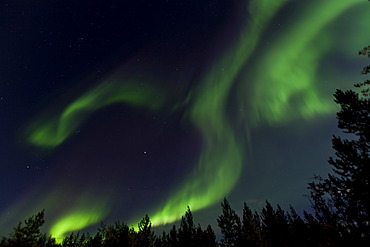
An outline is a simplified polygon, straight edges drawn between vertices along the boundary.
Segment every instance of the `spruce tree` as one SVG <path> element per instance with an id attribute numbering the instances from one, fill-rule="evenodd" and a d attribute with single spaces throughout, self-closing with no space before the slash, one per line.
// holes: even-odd
<path id="1" fill-rule="evenodd" d="M 0 244 L 1 246 L 12 247 L 47 247 L 51 247 L 58 246 L 54 238 L 45 234 L 41 232 L 41 228 L 45 222 L 44 217 L 44 211 L 42 211 L 24 221 L 24 223 L 20 222 L 13 230 L 9 237 L 4 237 Z"/>
<path id="2" fill-rule="evenodd" d="M 150 247 L 154 245 L 155 241 L 155 236 L 153 231 L 152 230 L 152 225 L 150 219 L 148 215 L 145 215 L 143 219 L 138 223 L 137 242 L 137 246 L 140 247 Z"/>
<path id="3" fill-rule="evenodd" d="M 239 246 L 239 242 L 241 238 L 241 224 L 239 216 L 236 213 L 231 207 L 229 203 L 225 197 L 223 203 L 221 203 L 222 209 L 222 215 L 218 217 L 217 222 L 219 227 L 220 227 L 223 238 L 221 241 L 220 246 Z"/>
<path id="4" fill-rule="evenodd" d="M 195 238 L 196 230 L 193 219 L 193 216 L 189 207 L 190 206 L 188 206 L 184 216 L 182 218 L 180 223 L 180 227 L 178 231 L 179 245 L 182 246 L 195 246 Z"/>
<path id="5" fill-rule="evenodd" d="M 261 235 L 259 218 L 258 214 L 253 214 L 251 210 L 247 205 L 245 202 L 244 204 L 242 222 L 242 241 L 241 241 L 243 246 L 260 246 L 261 239 Z"/>
<path id="6" fill-rule="evenodd" d="M 327 178 L 316 177 L 316 181 L 309 184 L 309 188 L 311 192 L 310 198 L 317 217 L 321 222 L 331 228 L 331 232 L 339 232 L 339 237 L 349 241 L 355 241 L 369 242 L 370 236 L 370 160 L 369 156 L 370 140 L 370 108 L 369 89 L 370 81 L 366 80 L 362 83 L 355 84 L 355 87 L 360 88 L 360 93 L 353 90 L 343 91 L 338 89 L 334 95 L 336 103 L 340 105 L 340 110 L 337 114 L 338 126 L 348 137 L 344 138 L 337 136 L 333 136 L 332 144 L 336 157 L 330 157 L 328 162 L 332 167 L 333 174 L 328 174 Z M 360 55 L 366 55 L 370 58 L 370 45 L 359 52 Z M 370 66 L 366 66 L 361 73 L 365 75 L 370 72 Z"/>

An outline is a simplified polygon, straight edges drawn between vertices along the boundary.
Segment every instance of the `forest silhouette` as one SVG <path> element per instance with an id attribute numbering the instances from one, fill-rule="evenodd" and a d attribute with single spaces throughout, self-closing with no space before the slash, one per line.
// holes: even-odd
<path id="1" fill-rule="evenodd" d="M 204 228 L 194 222 L 191 209 L 188 207 L 178 226 L 173 225 L 169 232 L 163 232 L 161 236 L 154 233 L 149 216 L 145 215 L 138 225 L 137 229 L 130 227 L 125 223 L 118 222 L 112 225 L 106 225 L 102 224 L 94 235 L 87 233 L 73 232 L 61 240 L 41 232 L 41 227 L 45 223 L 43 211 L 19 223 L 8 236 L 3 236 L 0 243 L 0 247 L 8 247 L 13 246 L 52 247 L 57 246 L 70 247 L 74 246 L 83 247 L 103 246 L 152 247 L 202 246 L 206 247 L 219 246 L 253 246 L 257 247 L 282 246 L 370 246 L 370 160 L 369 156 L 370 144 L 370 79 L 354 85 L 356 89 L 347 91 L 337 90 L 334 95 L 334 101 L 340 106 L 340 110 L 337 114 L 338 126 L 347 135 L 346 138 L 333 135 L 332 144 L 336 157 L 330 157 L 328 162 L 333 172 L 325 177 L 317 176 L 308 185 L 309 195 L 307 196 L 312 206 L 312 212 L 303 211 L 300 215 L 292 206 L 287 210 L 282 209 L 280 205 L 274 207 L 268 200 L 260 212 L 252 211 L 245 202 L 242 215 L 238 215 L 232 208 L 226 198 L 221 202 L 222 213 L 216 220 L 221 233 L 220 241 L 216 241 L 216 235 L 211 225 Z M 370 57 L 370 45 L 359 51 L 359 55 Z M 362 74 L 366 75 L 370 73 L 370 65 L 363 67 Z"/>

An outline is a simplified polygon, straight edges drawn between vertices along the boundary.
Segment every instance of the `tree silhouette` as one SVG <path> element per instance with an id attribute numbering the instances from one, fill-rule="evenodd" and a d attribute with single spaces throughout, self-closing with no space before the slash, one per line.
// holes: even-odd
<path id="1" fill-rule="evenodd" d="M 239 216 L 236 213 L 231 207 L 229 203 L 225 197 L 224 200 L 221 204 L 222 208 L 222 215 L 219 216 L 217 220 L 218 226 L 220 227 L 223 238 L 221 241 L 220 245 L 223 246 L 239 246 L 239 242 L 241 238 L 241 224 Z"/>
<path id="2" fill-rule="evenodd" d="M 113 225 L 106 225 L 102 224 L 100 228 L 98 229 L 98 233 L 92 238 L 89 241 L 89 245 L 96 246 L 102 246 L 106 247 L 117 246 L 131 246 L 131 242 L 135 242 L 136 240 L 136 236 L 133 237 L 134 233 L 133 229 L 130 229 L 127 224 L 118 222 L 117 222 Z"/>
<path id="3" fill-rule="evenodd" d="M 202 245 L 200 246 L 209 247 L 215 247 L 216 245 L 216 236 L 214 231 L 211 226 L 212 225 L 208 225 L 206 230 L 203 231 L 203 238 Z"/>
<path id="4" fill-rule="evenodd" d="M 310 238 L 308 225 L 298 214 L 295 209 L 291 206 L 290 205 L 290 209 L 287 214 L 287 218 L 289 227 L 289 245 L 292 246 L 314 246 L 310 244 Z"/>
<path id="5" fill-rule="evenodd" d="M 80 233 L 78 232 L 76 233 L 72 232 L 69 236 L 65 237 L 62 242 L 62 247 L 81 247 L 86 246 L 88 242 L 89 236 L 86 237 L 85 234 L 80 235 Z"/>
<path id="6" fill-rule="evenodd" d="M 182 218 L 180 223 L 180 227 L 178 232 L 179 246 L 195 246 L 195 238 L 196 230 L 194 225 L 193 218 L 191 211 L 189 207 L 187 207 L 187 210 Z"/>
<path id="7" fill-rule="evenodd" d="M 181 220 L 179 230 L 176 229 L 176 225 L 173 225 L 168 234 L 165 232 L 163 232 L 161 237 L 156 237 L 154 246 L 159 247 L 169 247 L 185 246 L 208 247 L 216 247 L 216 236 L 211 226 L 209 224 L 206 229 L 207 230 L 203 230 L 199 224 L 195 226 L 192 213 L 188 206 L 187 210 Z"/>
<path id="8" fill-rule="evenodd" d="M 7 246 L 12 247 L 10 246 L 23 247 L 49 247 L 58 246 L 54 238 L 46 236 L 46 234 L 41 233 L 40 227 L 45 223 L 44 216 L 44 211 L 42 211 L 24 221 L 24 224 L 21 222 L 14 228 L 12 233 L 8 237 L 4 237 L 1 242 L 1 246 Z"/>
<path id="9" fill-rule="evenodd" d="M 324 224 L 328 226 L 331 230 L 339 233 L 341 238 L 349 242 L 362 240 L 364 243 L 370 241 L 370 160 L 369 156 L 370 140 L 370 111 L 369 88 L 370 83 L 368 79 L 365 82 L 354 85 L 362 89 L 360 93 L 351 90 L 345 91 L 337 90 L 334 95 L 336 103 L 340 105 L 341 109 L 337 114 L 338 126 L 345 133 L 350 135 L 345 140 L 337 136 L 333 136 L 332 143 L 337 158 L 329 157 L 329 164 L 332 166 L 333 174 L 328 174 L 327 178 L 316 177 L 317 181 L 309 184 L 309 188 L 311 192 L 310 196 L 317 218 Z M 358 53 L 370 57 L 370 45 Z M 362 74 L 368 74 L 370 70 L 370 66 L 367 66 L 363 69 Z"/>
<path id="10" fill-rule="evenodd" d="M 257 213 L 253 214 L 251 210 L 247 205 L 245 202 L 244 204 L 242 222 L 242 226 L 241 233 L 242 237 L 241 244 L 243 246 L 260 246 L 261 238 L 261 233 L 259 216 Z"/>
<path id="11" fill-rule="evenodd" d="M 138 223 L 138 227 L 137 242 L 137 246 L 140 247 L 149 247 L 154 246 L 155 240 L 154 232 L 152 231 L 151 227 L 151 223 L 150 219 L 148 215 L 145 215 L 143 219 Z"/>
<path id="12" fill-rule="evenodd" d="M 168 236 L 168 241 L 169 245 L 167 246 L 178 246 L 178 241 L 179 243 L 178 237 L 177 230 L 175 225 L 172 226 L 174 227 L 172 227 Z"/>
<path id="13" fill-rule="evenodd" d="M 266 206 L 262 209 L 261 216 L 262 224 L 261 224 L 263 239 L 266 246 L 285 246 L 289 235 L 287 217 L 284 211 L 278 204 L 277 210 L 274 210 L 271 204 L 266 200 Z"/>

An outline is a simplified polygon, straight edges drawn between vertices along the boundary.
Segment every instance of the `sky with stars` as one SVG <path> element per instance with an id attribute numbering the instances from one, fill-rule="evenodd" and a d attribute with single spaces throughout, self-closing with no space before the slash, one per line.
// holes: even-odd
<path id="1" fill-rule="evenodd" d="M 314 174 L 326 174 L 330 168 L 326 161 L 331 154 L 331 136 L 337 132 L 335 114 L 338 109 L 331 97 L 336 88 L 345 89 L 362 80 L 359 72 L 367 61 L 357 55 L 358 50 L 370 43 L 369 26 L 365 20 L 370 16 L 370 6 L 367 0 L 170 0 L 46 1 L 4 1 L 0 8 L 0 233 L 5 236 L 17 222 L 45 209 L 46 220 L 45 229 L 54 236 L 60 237 L 72 231 L 96 228 L 101 222 L 112 223 L 119 220 L 134 225 L 147 213 L 154 226 L 161 226 L 178 221 L 189 206 L 197 223 L 214 225 L 221 211 L 220 203 L 226 196 L 237 212 L 245 201 L 253 208 L 260 209 L 266 200 L 286 208 L 291 204 L 298 210 L 309 209 L 306 186 Z"/>

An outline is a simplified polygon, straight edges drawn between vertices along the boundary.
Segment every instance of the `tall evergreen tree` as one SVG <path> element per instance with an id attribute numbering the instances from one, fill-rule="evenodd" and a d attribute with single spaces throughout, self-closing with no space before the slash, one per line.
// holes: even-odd
<path id="1" fill-rule="evenodd" d="M 137 246 L 140 247 L 149 247 L 153 246 L 155 241 L 155 237 L 154 232 L 153 232 L 151 227 L 152 225 L 150 219 L 148 215 L 145 215 L 143 219 L 138 223 L 137 243 Z"/>
<path id="2" fill-rule="evenodd" d="M 201 244 L 205 247 L 216 247 L 216 236 L 214 231 L 211 226 L 212 225 L 208 225 L 206 230 L 203 231 L 203 244 Z"/>
<path id="3" fill-rule="evenodd" d="M 170 230 L 169 234 L 168 235 L 168 245 L 169 247 L 173 247 L 178 246 L 179 241 L 178 234 L 177 230 L 175 225 L 173 225 L 173 226 Z"/>
<path id="4" fill-rule="evenodd" d="M 313 245 L 309 245 L 309 236 L 308 227 L 306 223 L 298 214 L 295 209 L 291 206 L 290 205 L 290 209 L 287 215 L 288 222 L 289 228 L 289 235 L 290 233 L 289 240 L 289 245 L 292 246 L 311 246 Z"/>
<path id="5" fill-rule="evenodd" d="M 241 233 L 242 237 L 242 241 L 241 239 L 242 246 L 260 246 L 261 236 L 259 217 L 258 213 L 254 214 L 253 214 L 251 210 L 247 205 L 245 202 L 244 204 L 242 222 L 242 231 Z"/>
<path id="6" fill-rule="evenodd" d="M 12 233 L 11 233 L 9 237 L 4 237 L 1 242 L 1 246 L 18 247 L 50 247 L 57 246 L 55 239 L 42 233 L 40 229 L 45 222 L 44 217 L 44 211 L 42 211 L 24 221 L 24 223 L 20 222 L 14 229 Z"/>
<path id="7" fill-rule="evenodd" d="M 193 216 L 189 207 L 187 207 L 187 210 L 182 218 L 180 223 L 180 227 L 178 233 L 179 242 L 180 246 L 195 246 L 195 238 L 196 230 L 193 219 Z"/>
<path id="8" fill-rule="evenodd" d="M 341 237 L 350 241 L 359 240 L 366 242 L 370 242 L 370 160 L 369 156 L 370 140 L 370 108 L 369 89 L 370 81 L 365 79 L 365 82 L 354 85 L 360 88 L 362 92 L 358 93 L 352 90 L 345 91 L 337 90 L 334 95 L 336 103 L 340 105 L 340 110 L 337 114 L 338 126 L 344 133 L 349 134 L 348 139 L 343 139 L 338 136 L 333 136 L 332 143 L 336 158 L 329 157 L 329 164 L 332 166 L 333 174 L 328 174 L 327 178 L 317 177 L 317 181 L 310 183 L 309 188 L 311 192 L 310 196 L 317 218 L 325 224 L 330 225 L 334 230 L 339 232 Z M 366 55 L 370 58 L 370 45 L 359 52 L 360 55 Z M 370 72 L 370 66 L 366 66 L 361 73 L 365 75 Z"/>
<path id="9" fill-rule="evenodd" d="M 239 216 L 236 213 L 231 207 L 229 203 L 226 198 L 225 198 L 223 202 L 221 203 L 222 209 L 222 215 L 218 217 L 217 222 L 219 227 L 220 227 L 223 238 L 221 241 L 221 246 L 239 246 L 239 242 L 241 238 L 241 224 Z"/>
<path id="10" fill-rule="evenodd" d="M 287 215 L 283 209 L 278 205 L 276 210 L 274 210 L 271 204 L 266 200 L 266 206 L 262 209 L 261 216 L 262 223 L 261 226 L 262 230 L 263 240 L 266 246 L 284 246 L 287 244 L 289 236 L 289 231 L 288 220 Z"/>

